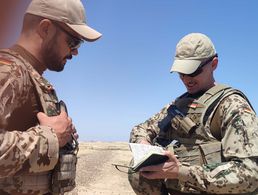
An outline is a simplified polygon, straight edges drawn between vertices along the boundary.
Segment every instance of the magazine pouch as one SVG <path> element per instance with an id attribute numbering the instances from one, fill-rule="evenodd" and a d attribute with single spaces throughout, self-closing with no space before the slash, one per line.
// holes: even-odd
<path id="1" fill-rule="evenodd" d="M 189 147 L 180 147 L 175 149 L 175 154 L 179 156 L 178 157 L 179 161 L 185 166 L 197 165 L 201 166 L 209 164 L 209 166 L 216 165 L 216 163 L 220 163 L 222 162 L 221 149 L 221 142 L 217 141 L 208 143 L 205 144 L 197 145 Z M 189 193 L 196 193 L 200 192 L 200 190 L 196 188 L 197 187 L 187 183 L 188 182 L 181 183 L 177 180 L 167 180 L 166 183 L 167 188 L 182 192 Z"/>

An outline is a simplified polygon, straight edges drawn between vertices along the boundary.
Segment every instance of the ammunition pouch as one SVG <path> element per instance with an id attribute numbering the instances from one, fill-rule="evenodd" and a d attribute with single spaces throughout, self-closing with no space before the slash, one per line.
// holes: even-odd
<path id="1" fill-rule="evenodd" d="M 184 165 L 186 166 L 197 165 L 201 166 L 204 165 L 209 164 L 209 166 L 216 165 L 216 163 L 220 163 L 223 161 L 221 153 L 221 142 L 217 141 L 214 142 L 212 142 L 204 144 L 186 147 L 185 146 L 181 146 L 178 148 L 174 148 L 174 153 L 179 156 L 178 157 L 179 161 Z M 184 184 L 180 184 L 178 180 L 170 180 L 170 179 L 166 181 L 166 185 L 168 189 L 172 189 L 178 191 L 186 193 L 191 193 L 195 194 L 196 193 L 198 194 L 200 191 L 193 186 L 189 184 L 189 185 L 185 183 Z"/>
<path id="2" fill-rule="evenodd" d="M 175 129 L 179 129 L 183 131 L 185 133 L 183 134 L 189 135 L 187 134 L 192 134 L 195 129 L 196 125 L 189 117 L 185 116 L 176 115 L 172 118 L 171 122 L 171 126 Z"/>
<path id="3" fill-rule="evenodd" d="M 192 146 L 182 146 L 178 148 L 174 148 L 175 154 L 178 155 L 178 158 L 181 163 L 192 165 L 204 165 L 208 164 L 221 163 L 222 161 L 222 156 L 221 152 L 222 152 L 221 146 L 221 142 L 217 141 L 209 143 L 208 143 Z"/>
<path id="4" fill-rule="evenodd" d="M 59 160 L 52 173 L 52 179 L 51 192 L 54 194 L 62 194 L 69 191 L 73 190 L 76 186 L 75 177 L 76 179 L 76 174 L 77 154 L 79 149 L 78 146 L 79 145 L 77 141 L 74 137 L 72 133 L 71 136 L 72 140 L 66 144 L 63 148 L 60 149 L 59 154 Z M 61 100 L 57 105 L 57 109 L 59 113 L 63 110 L 64 111 L 68 114 L 68 112 L 65 103 Z"/>
<path id="5" fill-rule="evenodd" d="M 75 181 L 76 175 L 76 171 L 77 157 L 75 153 L 60 153 L 59 158 L 59 160 L 55 168 L 52 173 L 52 181 L 51 190 L 53 194 L 62 194 L 65 192 L 66 192 L 70 191 L 74 189 L 76 185 Z"/>
<path id="6" fill-rule="evenodd" d="M 175 130 L 179 130 L 183 132 L 180 133 L 183 133 L 187 135 L 192 134 L 197 127 L 196 123 L 192 121 L 189 117 L 182 113 L 176 106 L 177 105 L 171 105 L 168 109 L 168 114 L 171 118 L 171 125 Z"/>

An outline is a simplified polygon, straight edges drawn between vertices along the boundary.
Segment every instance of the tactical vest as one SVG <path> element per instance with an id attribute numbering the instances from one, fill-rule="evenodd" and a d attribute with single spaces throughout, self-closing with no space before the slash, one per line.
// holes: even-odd
<path id="1" fill-rule="evenodd" d="M 164 146 L 171 142 L 178 143 L 177 146 L 173 145 L 174 152 L 178 157 L 179 161 L 183 164 L 191 166 L 192 165 L 200 165 L 220 163 L 223 162 L 221 140 L 220 120 L 218 114 L 217 109 L 220 103 L 227 97 L 233 94 L 238 94 L 247 100 L 247 102 L 251 105 L 245 95 L 240 91 L 232 88 L 228 86 L 219 84 L 210 89 L 197 99 L 189 98 L 184 94 L 175 101 L 168 109 L 168 118 L 160 122 L 161 130 L 156 140 L 159 144 Z M 201 194 L 196 187 L 189 184 L 181 184 L 176 180 L 167 180 L 166 183 L 167 188 L 186 193 Z M 170 115 L 174 105 L 179 110 L 180 114 L 176 118 L 174 114 Z M 167 145 L 168 149 L 172 145 Z M 166 124 L 168 120 L 170 125 Z"/>
<path id="2" fill-rule="evenodd" d="M 60 148 L 59 155 L 59 160 L 53 172 L 52 173 L 52 177 L 51 190 L 53 194 L 62 194 L 66 192 L 70 191 L 75 188 L 76 184 L 75 183 L 76 172 L 77 156 L 78 148 L 74 148 L 72 143 L 68 143 L 62 148 Z M 60 104 L 57 98 L 55 91 L 50 83 L 42 77 L 37 74 L 34 69 L 30 70 L 32 80 L 34 84 L 39 95 L 40 101 L 42 105 L 43 111 L 49 116 L 55 116 L 60 114 Z"/>
<path id="3" fill-rule="evenodd" d="M 78 147 L 76 148 L 70 147 L 71 143 L 69 143 L 59 150 L 59 158 L 58 162 L 53 171 L 51 171 L 40 173 L 27 174 L 22 176 L 24 179 L 21 187 L 19 188 L 26 190 L 31 189 L 43 191 L 51 191 L 53 195 L 58 194 L 62 194 L 66 192 L 70 191 L 75 188 L 76 184 L 75 183 L 76 170 L 77 158 Z M 17 58 L 23 62 L 27 69 L 34 87 L 35 87 L 44 113 L 49 116 L 55 116 L 60 114 L 60 107 L 59 102 L 54 89 L 52 85 L 46 80 L 41 76 L 38 73 L 33 67 L 18 54 L 10 50 L 0 50 Z M 10 177 L 1 182 L 4 185 L 13 186 L 15 190 L 15 178 Z"/>

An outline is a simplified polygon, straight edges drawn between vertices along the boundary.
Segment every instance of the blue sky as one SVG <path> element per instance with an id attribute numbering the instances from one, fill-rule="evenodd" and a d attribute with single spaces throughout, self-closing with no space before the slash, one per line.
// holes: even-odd
<path id="1" fill-rule="evenodd" d="M 200 32 L 209 36 L 213 42 L 219 56 L 219 65 L 215 73 L 216 82 L 228 84 L 243 91 L 248 97 L 258 113 L 258 89 L 257 85 L 258 71 L 258 14 L 257 10 L 258 0 L 219 0 L 215 1 L 199 0 L 82 0 L 86 8 L 87 21 L 90 26 L 101 32 L 103 36 L 100 40 L 82 45 L 79 51 L 79 55 L 68 62 L 63 72 L 59 73 L 47 71 L 44 76 L 54 84 L 60 99 L 64 100 L 69 108 L 69 112 L 80 136 L 80 141 L 128 141 L 132 127 L 144 121 L 157 112 L 165 105 L 183 93 L 185 89 L 177 74 L 170 74 L 169 72 L 173 59 L 177 42 L 185 35 L 192 32 Z"/>

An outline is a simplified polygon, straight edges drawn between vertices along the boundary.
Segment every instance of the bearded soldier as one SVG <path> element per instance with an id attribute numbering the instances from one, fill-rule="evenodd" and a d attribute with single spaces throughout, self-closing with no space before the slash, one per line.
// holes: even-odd
<path id="1" fill-rule="evenodd" d="M 70 118 L 67 114 L 64 104 L 58 101 L 54 88 L 47 80 L 42 77 L 43 72 L 48 69 L 54 71 L 62 71 L 65 65 L 67 60 L 78 54 L 78 48 L 83 41 L 94 41 L 100 38 L 101 34 L 88 26 L 85 21 L 85 11 L 81 0 L 32 0 L 25 14 L 23 24 L 22 31 L 18 40 L 11 48 L 0 50 L 0 161 L 0 195 L 11 194 L 63 194 L 64 192 L 72 190 L 75 186 L 76 163 L 77 140 L 78 136 Z"/>

